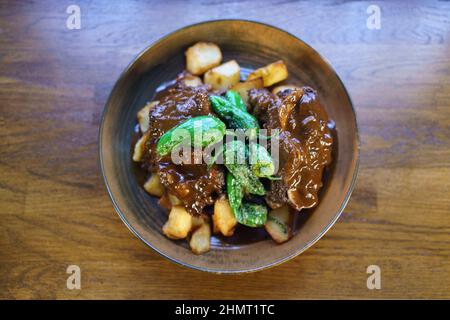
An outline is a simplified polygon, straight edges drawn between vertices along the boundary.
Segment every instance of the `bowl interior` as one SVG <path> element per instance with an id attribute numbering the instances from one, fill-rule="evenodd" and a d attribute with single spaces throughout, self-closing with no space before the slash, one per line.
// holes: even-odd
<path id="1" fill-rule="evenodd" d="M 124 72 L 114 88 L 105 108 L 100 133 L 100 153 L 101 165 L 106 184 L 116 210 L 133 233 L 158 252 L 176 262 L 201 270 L 217 272 L 245 272 L 259 270 L 282 262 L 302 252 L 316 241 L 331 227 L 342 211 L 350 195 L 358 164 L 359 146 L 355 115 L 348 95 L 343 85 L 331 67 L 310 47 L 290 34 L 270 26 L 254 22 L 235 20 L 223 20 L 198 24 L 181 29 L 165 37 L 145 50 Z M 184 50 L 197 41 L 209 41 L 217 43 L 221 48 L 225 61 L 235 59 L 246 71 L 283 58 L 291 75 L 285 83 L 310 86 L 315 89 L 329 116 L 336 123 L 335 142 L 333 153 L 333 164 L 327 173 L 324 187 L 321 192 L 319 205 L 311 210 L 302 211 L 299 215 L 299 230 L 291 240 L 278 246 L 259 231 L 248 232 L 247 237 L 231 238 L 213 238 L 211 251 L 202 255 L 193 255 L 185 241 L 173 241 L 166 238 L 160 231 L 168 216 L 158 205 L 156 199 L 145 193 L 131 158 L 132 141 L 137 111 L 150 101 L 161 84 L 174 79 L 185 67 Z"/>

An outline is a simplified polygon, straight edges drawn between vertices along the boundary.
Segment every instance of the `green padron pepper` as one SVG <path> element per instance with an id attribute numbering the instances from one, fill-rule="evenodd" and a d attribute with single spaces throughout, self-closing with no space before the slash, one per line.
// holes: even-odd
<path id="1" fill-rule="evenodd" d="M 227 168 L 233 175 L 242 185 L 245 191 L 252 194 L 259 195 L 265 195 L 266 192 L 262 183 L 260 182 L 258 177 L 251 170 L 246 162 L 247 152 L 246 147 L 244 142 L 238 140 L 234 140 L 225 144 L 224 159 L 224 164 Z"/>
<path id="2" fill-rule="evenodd" d="M 243 202 L 241 206 L 235 215 L 237 221 L 242 224 L 251 227 L 259 227 L 263 226 L 266 222 L 267 218 L 267 207 L 264 205 L 247 202 Z"/>
<path id="3" fill-rule="evenodd" d="M 227 192 L 229 200 L 230 205 L 234 211 L 238 209 L 241 206 L 243 197 L 244 197 L 244 189 L 241 183 L 229 172 L 227 172 L 226 179 Z"/>
<path id="4" fill-rule="evenodd" d="M 241 97 L 237 92 L 233 90 L 228 90 L 225 95 L 229 102 L 230 102 L 235 106 L 242 110 L 242 111 L 247 112 L 247 108 Z"/>
<path id="5" fill-rule="evenodd" d="M 243 201 L 244 193 L 244 188 L 242 184 L 229 171 L 226 178 L 227 182 L 227 191 L 230 205 L 232 209 L 234 215 L 238 223 L 251 227 L 259 227 L 264 225 L 267 219 L 267 208 L 263 205 L 256 204 Z"/>
<path id="6" fill-rule="evenodd" d="M 272 158 L 267 149 L 260 145 L 255 143 L 250 145 L 250 155 L 249 155 L 252 172 L 258 177 L 271 177 L 275 172 L 275 166 Z"/>
<path id="7" fill-rule="evenodd" d="M 210 96 L 210 99 L 213 110 L 218 114 L 220 118 L 224 120 L 227 124 L 229 128 L 234 129 L 250 129 L 255 132 L 251 132 L 251 138 L 256 137 L 259 129 L 259 124 L 256 118 L 245 110 L 235 105 L 226 99 L 222 97 L 218 96 Z"/>
<path id="8" fill-rule="evenodd" d="M 196 147 L 204 147 L 222 140 L 226 130 L 226 126 L 219 118 L 212 116 L 198 116 L 185 121 L 163 134 L 158 141 L 156 149 L 158 155 L 163 156 L 168 154 L 175 148 L 188 140 Z M 198 131 L 202 133 L 200 141 L 194 138 Z"/>

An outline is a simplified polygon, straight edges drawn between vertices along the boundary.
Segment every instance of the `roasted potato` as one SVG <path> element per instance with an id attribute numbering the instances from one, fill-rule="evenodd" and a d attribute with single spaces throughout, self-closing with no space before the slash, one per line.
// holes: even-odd
<path id="1" fill-rule="evenodd" d="M 159 103 L 159 101 L 154 101 L 147 103 L 137 114 L 138 121 L 141 132 L 144 133 L 148 130 L 149 126 L 149 113 L 151 109 Z"/>
<path id="2" fill-rule="evenodd" d="M 244 82 L 240 82 L 236 84 L 231 87 L 231 90 L 238 92 L 245 104 L 248 105 L 248 91 L 252 89 L 259 89 L 264 87 L 264 83 L 262 78 L 258 78 L 250 80 Z"/>
<path id="3" fill-rule="evenodd" d="M 240 78 L 240 67 L 235 60 L 231 60 L 206 72 L 204 76 L 204 83 L 211 85 L 212 89 L 217 90 L 225 90 L 231 87 L 239 82 Z"/>
<path id="4" fill-rule="evenodd" d="M 221 198 L 215 202 L 214 207 L 214 212 L 212 217 L 215 231 L 216 230 L 221 233 L 225 236 L 232 236 L 234 232 L 234 229 L 237 223 L 236 218 L 235 218 L 231 207 L 227 198 Z"/>
<path id="5" fill-rule="evenodd" d="M 158 197 L 162 197 L 165 191 L 165 189 L 163 185 L 162 186 L 159 176 L 155 173 L 150 176 L 150 177 L 145 183 L 143 187 L 149 194 Z"/>
<path id="6" fill-rule="evenodd" d="M 265 228 L 274 241 L 278 243 L 282 243 L 288 240 L 291 236 L 290 218 L 290 214 L 288 206 L 284 206 L 273 210 L 268 214 L 268 218 L 265 224 Z"/>
<path id="7" fill-rule="evenodd" d="M 180 206 L 173 206 L 170 212 L 168 220 L 163 227 L 163 233 L 168 237 L 172 239 L 181 239 L 186 238 L 190 231 L 192 226 L 192 216 L 188 213 L 184 207 Z"/>
<path id="8" fill-rule="evenodd" d="M 250 80 L 262 77 L 264 84 L 264 88 L 286 79 L 288 76 L 288 71 L 286 66 L 282 60 L 280 60 L 263 67 L 255 70 L 249 75 L 247 80 Z"/>
<path id="9" fill-rule="evenodd" d="M 136 143 L 134 149 L 133 158 L 132 156 L 133 161 L 138 162 L 140 162 L 142 159 L 145 149 L 145 142 L 148 140 L 149 136 L 148 134 L 144 134 Z"/>
<path id="10" fill-rule="evenodd" d="M 181 80 L 181 82 L 183 82 L 185 86 L 192 87 L 197 87 L 203 85 L 203 83 L 200 77 L 189 74 L 186 74 Z"/>
<path id="11" fill-rule="evenodd" d="M 200 75 L 212 68 L 219 65 L 222 60 L 222 54 L 220 48 L 214 43 L 199 42 L 194 45 L 188 48 L 185 53 L 186 57 L 186 68 L 191 74 L 196 75 Z"/>
<path id="12" fill-rule="evenodd" d="M 278 92 L 282 92 L 282 91 L 290 89 L 291 90 L 300 89 L 299 87 L 292 85 L 281 85 L 279 86 L 278 86 L 274 88 L 273 88 L 272 92 L 273 94 L 277 94 Z"/>
<path id="13" fill-rule="evenodd" d="M 211 234 L 211 229 L 209 223 L 205 222 L 193 232 L 189 242 L 189 244 L 193 253 L 197 254 L 201 254 L 206 252 L 210 250 Z"/>

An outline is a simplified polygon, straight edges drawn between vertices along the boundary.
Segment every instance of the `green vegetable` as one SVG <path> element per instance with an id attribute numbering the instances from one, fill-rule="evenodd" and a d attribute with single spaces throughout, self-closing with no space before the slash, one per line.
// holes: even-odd
<path id="1" fill-rule="evenodd" d="M 227 91 L 225 95 L 229 102 L 230 102 L 235 106 L 242 110 L 243 111 L 247 112 L 247 108 L 241 97 L 236 91 L 230 90 L 228 91 Z"/>
<path id="2" fill-rule="evenodd" d="M 230 141 L 225 144 L 224 153 L 224 158 L 225 164 L 245 164 L 248 154 L 247 148 L 244 142 L 240 140 L 233 140 L 231 141 Z"/>
<path id="3" fill-rule="evenodd" d="M 196 147 L 200 146 L 204 147 L 222 140 L 226 130 L 225 124 L 218 118 L 211 116 L 198 116 L 185 121 L 163 134 L 158 141 L 156 149 L 158 155 L 163 156 L 168 154 L 176 147 L 188 140 Z M 200 141 L 194 137 L 200 133 L 202 134 Z"/>
<path id="4" fill-rule="evenodd" d="M 223 155 L 223 145 L 220 145 L 216 150 L 215 154 L 208 159 L 205 159 L 206 165 L 207 163 L 207 168 L 210 169 L 217 160 L 222 153 Z"/>
<path id="5" fill-rule="evenodd" d="M 245 202 L 242 201 L 244 194 L 244 188 L 237 178 L 235 178 L 229 171 L 226 178 L 227 182 L 227 191 L 230 205 L 232 209 L 234 215 L 237 221 L 242 224 L 251 227 L 259 227 L 265 224 L 267 217 L 267 208 L 263 205 L 261 205 Z"/>
<path id="6" fill-rule="evenodd" d="M 260 145 L 255 143 L 250 145 L 250 162 L 253 173 L 258 177 L 271 177 L 275 172 L 275 166 L 273 160 L 271 156 L 268 152 L 267 149 Z"/>
<path id="7" fill-rule="evenodd" d="M 244 202 L 239 209 L 235 214 L 236 220 L 240 223 L 250 227 L 259 227 L 263 226 L 266 222 L 267 218 L 267 207 L 263 205 L 248 202 Z"/>
<path id="8" fill-rule="evenodd" d="M 230 205 L 233 210 L 233 212 L 237 210 L 238 210 L 241 205 L 243 196 L 244 196 L 244 189 L 241 183 L 229 172 L 228 171 L 226 177 L 227 191 Z"/>
<path id="9" fill-rule="evenodd" d="M 250 134 L 255 137 L 259 128 L 259 124 L 256 118 L 245 110 L 243 110 L 224 98 L 219 96 L 210 96 L 210 100 L 212 105 L 213 110 L 226 122 L 229 128 L 234 129 L 254 129 L 254 133 Z"/>
<path id="10" fill-rule="evenodd" d="M 227 169 L 231 172 L 236 179 L 241 183 L 245 191 L 252 194 L 264 196 L 266 192 L 263 185 L 256 176 L 255 176 L 247 165 L 237 164 L 226 164 Z"/>
<path id="11" fill-rule="evenodd" d="M 245 145 L 242 141 L 236 140 L 229 142 L 225 145 L 224 158 L 224 163 L 227 168 L 233 175 L 242 185 L 245 191 L 252 194 L 261 195 L 265 195 L 266 192 L 263 185 L 258 178 L 252 171 L 246 163 L 246 157 L 247 153 Z"/>
<path id="12" fill-rule="evenodd" d="M 228 170 L 227 177 L 227 191 L 230 204 L 237 221 L 242 224 L 251 227 L 259 227 L 264 225 L 267 219 L 267 208 L 263 205 L 256 204 L 247 202 L 243 202 L 244 193 L 249 193 L 259 195 L 265 195 L 266 192 L 256 173 L 262 172 L 271 176 L 273 173 L 274 169 L 270 172 L 270 164 L 274 167 L 272 162 L 268 163 L 267 156 L 272 160 L 266 149 L 255 148 L 257 155 L 262 154 L 256 157 L 256 161 L 255 168 L 250 169 L 246 161 L 248 157 L 248 151 L 243 141 L 235 140 L 225 144 L 224 157 L 224 163 Z M 210 99 L 213 109 L 227 124 L 229 128 L 236 129 L 253 129 L 250 135 L 250 140 L 258 134 L 259 124 L 256 118 L 247 112 L 246 106 L 237 92 L 231 90 L 226 93 L 226 99 L 218 96 L 211 96 Z"/>

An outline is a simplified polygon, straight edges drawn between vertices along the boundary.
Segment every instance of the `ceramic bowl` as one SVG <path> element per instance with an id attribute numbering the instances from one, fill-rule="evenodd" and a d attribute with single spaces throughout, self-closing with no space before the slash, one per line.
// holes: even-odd
<path id="1" fill-rule="evenodd" d="M 348 93 L 334 70 L 313 48 L 294 36 L 278 28 L 257 22 L 238 20 L 221 20 L 200 23 L 182 28 L 162 38 L 147 48 L 134 59 L 121 75 L 114 87 L 105 106 L 100 129 L 99 140 L 100 164 L 105 183 L 115 209 L 128 228 L 141 240 L 164 257 L 182 265 L 200 270 L 221 273 L 235 273 L 256 271 L 279 264 L 296 256 L 310 247 L 326 233 L 339 217 L 349 199 L 357 174 L 359 151 L 358 133 L 355 113 Z M 161 230 L 167 218 L 167 213 L 157 205 L 157 199 L 148 195 L 142 188 L 142 183 L 131 159 L 132 143 L 137 111 L 152 99 L 158 86 L 175 78 L 185 67 L 185 49 L 199 41 L 209 41 L 219 45 L 224 56 L 223 61 L 234 59 L 243 67 L 244 73 L 280 59 L 286 63 L 290 75 L 286 83 L 311 86 L 315 89 L 330 118 L 334 120 L 336 129 L 332 166 L 327 170 L 323 187 L 320 193 L 320 203 L 316 208 L 299 212 L 295 237 L 283 244 L 277 245 L 261 230 L 237 230 L 232 238 L 213 237 L 210 251 L 202 255 L 193 255 L 186 241 L 173 241 L 165 237 Z"/>

